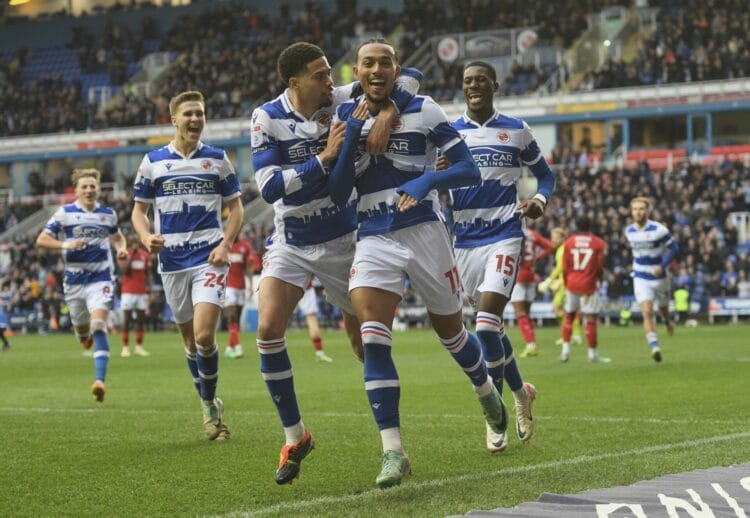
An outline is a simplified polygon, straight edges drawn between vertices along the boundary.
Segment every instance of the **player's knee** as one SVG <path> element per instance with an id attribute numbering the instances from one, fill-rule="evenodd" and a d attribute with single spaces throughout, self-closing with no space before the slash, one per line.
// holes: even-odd
<path id="1" fill-rule="evenodd" d="M 101 319 L 93 319 L 90 324 L 90 329 L 92 334 L 98 331 L 107 332 L 107 322 Z"/>
<path id="2" fill-rule="evenodd" d="M 271 340 L 283 337 L 285 328 L 283 327 L 271 317 L 263 316 L 259 318 L 257 331 L 258 339 L 263 340 Z"/>
<path id="3" fill-rule="evenodd" d="M 212 330 L 198 330 L 195 334 L 195 340 L 197 348 L 200 349 L 203 345 L 201 344 L 206 344 L 207 347 L 212 347 L 214 343 L 215 339 L 214 334 Z"/>

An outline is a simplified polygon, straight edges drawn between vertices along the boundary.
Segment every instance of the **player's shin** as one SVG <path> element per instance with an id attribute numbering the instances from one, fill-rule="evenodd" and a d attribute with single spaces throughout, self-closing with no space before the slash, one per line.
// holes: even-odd
<path id="1" fill-rule="evenodd" d="M 501 335 L 500 331 L 503 325 L 499 316 L 486 312 L 477 312 L 476 327 L 476 333 L 481 343 L 485 364 L 489 375 L 498 391 L 502 394 L 504 374 L 505 358 L 505 354 L 501 339 Z"/>

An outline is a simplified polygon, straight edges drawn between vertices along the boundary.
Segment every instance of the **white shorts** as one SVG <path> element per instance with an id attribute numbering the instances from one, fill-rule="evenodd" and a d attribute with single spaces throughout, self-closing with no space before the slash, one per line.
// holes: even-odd
<path id="1" fill-rule="evenodd" d="M 408 275 L 412 285 L 422 298 L 429 312 L 439 315 L 449 315 L 460 311 L 462 306 L 462 285 L 448 234 L 443 223 L 438 221 L 420 224 L 383 235 L 367 236 L 358 242 L 349 280 L 349 290 L 361 287 L 377 288 L 393 292 L 403 297 L 405 275 Z"/>
<path id="2" fill-rule="evenodd" d="M 224 297 L 224 284 L 228 267 L 217 267 L 206 264 L 204 266 L 189 270 L 173 273 L 162 273 L 161 276 L 166 299 L 173 313 L 175 322 L 180 325 L 193 319 L 194 305 L 201 302 L 214 304 L 222 308 Z"/>
<path id="3" fill-rule="evenodd" d="M 327 300 L 353 316 L 354 310 L 348 295 L 348 276 L 354 256 L 355 246 L 355 233 L 351 233 L 321 244 L 298 247 L 281 243 L 273 243 L 263 256 L 263 269 L 261 273 L 261 281 L 267 277 L 272 277 L 297 286 L 303 290 L 307 289 L 312 276 L 316 276 L 320 281 L 326 292 Z"/>
<path id="4" fill-rule="evenodd" d="M 537 283 L 519 283 L 514 286 L 514 288 L 510 298 L 511 302 L 532 302 L 535 300 L 537 291 Z"/>
<path id="5" fill-rule="evenodd" d="M 106 281 L 89 284 L 64 285 L 65 300 L 70 312 L 70 319 L 74 326 L 82 326 L 90 323 L 90 313 L 97 309 L 103 309 L 110 310 L 112 306 L 113 296 L 113 285 L 111 281 Z"/>
<path id="6" fill-rule="evenodd" d="M 125 312 L 126 311 L 138 310 L 139 311 L 146 311 L 148 308 L 148 296 L 145 294 L 139 294 L 123 293 L 121 299 L 121 310 Z"/>
<path id="7" fill-rule="evenodd" d="M 306 316 L 312 314 L 317 315 L 318 307 L 316 293 L 315 288 L 310 288 L 306 289 L 303 296 L 298 303 L 298 307 L 302 313 L 302 314 Z"/>
<path id="8" fill-rule="evenodd" d="M 225 290 L 225 294 L 224 307 L 237 306 L 244 306 L 246 298 L 245 295 L 245 289 L 227 287 Z"/>
<path id="9" fill-rule="evenodd" d="M 652 301 L 658 307 L 663 307 L 668 306 L 670 295 L 670 284 L 668 278 L 650 280 L 637 278 L 633 278 L 634 292 L 636 300 L 639 304 L 645 301 Z"/>
<path id="10" fill-rule="evenodd" d="M 510 299 L 516 279 L 522 248 L 523 238 L 513 238 L 475 248 L 459 248 L 455 250 L 457 263 L 463 284 L 469 303 L 476 309 L 481 293 L 485 291 L 499 293 Z"/>
<path id="11" fill-rule="evenodd" d="M 600 307 L 599 296 L 598 292 L 588 295 L 584 295 L 574 294 L 566 290 L 565 294 L 564 309 L 565 313 L 573 313 L 579 311 L 583 314 L 598 314 Z"/>

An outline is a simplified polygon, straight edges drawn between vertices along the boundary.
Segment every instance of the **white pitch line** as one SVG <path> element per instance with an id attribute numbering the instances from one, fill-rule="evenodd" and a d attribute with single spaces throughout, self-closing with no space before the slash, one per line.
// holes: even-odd
<path id="1" fill-rule="evenodd" d="M 547 421 L 572 421 L 606 423 L 635 423 L 658 424 L 698 424 L 707 422 L 725 424 L 750 425 L 750 419 L 716 419 L 710 416 L 703 419 L 671 418 L 650 418 L 607 416 L 600 417 L 584 416 L 546 416 L 536 416 L 534 420 Z M 110 413 L 132 415 L 195 415 L 195 411 L 181 410 L 132 409 L 104 408 L 78 408 L 20 407 L 0 407 L 0 413 L 58 414 L 95 414 Z M 346 412 L 306 412 L 305 417 L 330 418 L 353 418 L 372 419 L 372 414 L 368 413 Z M 479 414 L 422 414 L 408 413 L 408 418 L 429 419 L 476 419 Z M 231 414 L 264 417 L 278 415 L 274 411 L 231 410 Z"/>
<path id="2" fill-rule="evenodd" d="M 402 486 L 396 486 L 387 490 L 390 495 L 403 491 L 412 491 L 416 489 L 438 487 L 458 482 L 481 479 L 490 476 L 515 475 L 540 470 L 551 469 L 588 463 L 614 458 L 646 454 L 682 448 L 687 448 L 740 439 L 750 438 L 750 431 L 736 433 L 672 443 L 657 445 L 625 451 L 608 453 L 597 455 L 586 455 L 558 461 L 554 461 L 531 465 L 505 468 L 487 472 L 466 474 L 436 479 L 415 483 L 407 483 Z M 223 515 L 218 515 L 227 518 L 242 518 L 262 515 L 282 511 L 303 510 L 309 507 L 324 504 L 336 504 L 352 502 L 383 496 L 383 489 L 371 489 L 360 493 L 337 496 L 329 496 L 293 502 L 286 502 L 247 511 L 238 511 Z"/>

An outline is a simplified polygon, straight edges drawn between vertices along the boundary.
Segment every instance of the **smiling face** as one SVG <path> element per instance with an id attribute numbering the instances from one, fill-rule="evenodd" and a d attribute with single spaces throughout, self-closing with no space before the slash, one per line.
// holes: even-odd
<path id="1" fill-rule="evenodd" d="M 199 101 L 186 101 L 179 104 L 176 108 L 176 114 L 172 116 L 172 123 L 176 130 L 176 144 L 178 149 L 194 149 L 197 145 L 206 122 L 205 115 L 205 109 L 203 103 Z"/>
<path id="2" fill-rule="evenodd" d="M 99 192 L 99 184 L 95 177 L 83 177 L 78 179 L 75 188 L 76 195 L 81 205 L 87 210 L 92 210 L 94 209 Z"/>
<path id="3" fill-rule="evenodd" d="M 485 113 L 494 111 L 493 104 L 493 97 L 498 88 L 497 82 L 493 80 L 488 70 L 483 66 L 469 66 L 464 70 L 463 81 L 463 91 L 468 110 L 475 113 Z"/>
<path id="4" fill-rule="evenodd" d="M 368 43 L 360 48 L 357 57 L 357 65 L 353 68 L 354 72 L 361 84 L 369 105 L 378 105 L 387 99 L 393 89 L 396 79 L 400 73 L 400 67 L 397 62 L 396 53 L 392 46 L 384 43 Z"/>
<path id="5" fill-rule="evenodd" d="M 333 81 L 331 75 L 331 68 L 326 57 L 322 56 L 308 63 L 304 73 L 294 77 L 290 78 L 290 87 L 295 93 L 302 109 L 300 111 L 314 111 L 322 107 L 332 106 L 333 100 Z"/>

